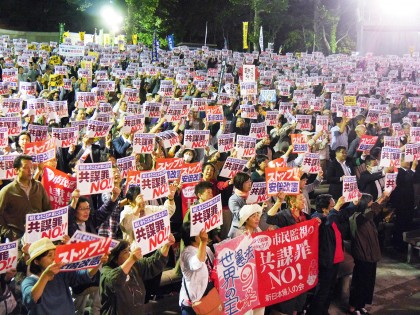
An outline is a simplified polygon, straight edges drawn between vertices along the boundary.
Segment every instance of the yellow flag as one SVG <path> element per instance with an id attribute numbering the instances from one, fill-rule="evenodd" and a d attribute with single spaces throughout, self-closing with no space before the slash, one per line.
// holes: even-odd
<path id="1" fill-rule="evenodd" d="M 132 41 L 134 45 L 137 45 L 138 41 L 138 35 L 136 34 L 132 34 Z"/>
<path id="2" fill-rule="evenodd" d="M 85 32 L 79 32 L 79 34 L 80 40 L 84 42 L 84 40 Z"/>
<path id="3" fill-rule="evenodd" d="M 248 22 L 243 22 L 243 49 L 248 49 Z"/>
<path id="4" fill-rule="evenodd" d="M 49 85 L 53 87 L 57 87 L 62 86 L 64 85 L 63 76 L 58 74 L 51 74 L 50 76 L 50 80 Z"/>

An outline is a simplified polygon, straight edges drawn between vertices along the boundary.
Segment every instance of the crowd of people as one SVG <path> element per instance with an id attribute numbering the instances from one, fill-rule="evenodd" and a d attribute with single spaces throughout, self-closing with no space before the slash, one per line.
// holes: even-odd
<path id="1" fill-rule="evenodd" d="M 392 242 L 397 250 L 405 250 L 402 233 L 411 229 L 419 202 L 420 170 L 416 159 L 406 159 L 406 145 L 418 142 L 414 131 L 419 119 L 420 89 L 417 79 L 420 70 L 418 56 L 361 56 L 310 54 L 278 54 L 271 51 L 244 53 L 225 50 L 193 49 L 178 47 L 171 51 L 160 50 L 156 53 L 144 45 L 125 44 L 105 47 L 90 43 L 84 46 L 84 56 L 59 55 L 59 49 L 52 43 L 29 45 L 23 40 L 13 41 L 4 35 L 0 40 L 0 80 L 2 85 L 0 103 L 2 117 L 20 117 L 22 131 L 16 136 L 10 136 L 1 150 L 2 155 L 14 155 L 15 179 L 2 181 L 0 193 L 0 233 L 2 243 L 21 240 L 21 257 L 17 268 L 0 275 L 2 294 L 13 286 L 19 303 L 6 313 L 51 314 L 84 314 L 87 302 L 91 305 L 91 314 L 143 314 L 149 297 L 158 294 L 161 276 L 170 255 L 170 246 L 182 241 L 177 267 L 182 277 L 179 305 L 182 314 L 196 314 L 192 306 L 215 286 L 212 245 L 228 238 L 293 225 L 316 217 L 319 222 L 319 265 L 318 284 L 311 294 L 304 293 L 288 301 L 251 311 L 246 314 L 328 314 L 340 263 L 344 261 L 344 240 L 351 240 L 351 253 L 355 263 L 350 291 L 349 314 L 369 314 L 365 306 L 372 303 L 377 263 L 381 257 L 381 246 L 378 236 L 378 225 L 385 220 L 394 223 Z M 56 245 L 46 237 L 28 245 L 23 241 L 26 214 L 51 210 L 50 196 L 39 181 L 46 166 L 74 175 L 80 163 L 95 163 L 112 161 L 114 189 L 108 194 L 92 195 L 76 189 L 69 200 L 69 238 L 78 230 L 121 241 L 101 260 L 102 268 L 73 272 L 59 272 L 63 264 L 54 261 Z M 202 177 L 193 185 L 193 194 L 177 180 L 171 183 L 168 197 L 146 202 L 138 185 L 128 187 L 117 166 L 117 159 L 135 155 L 135 171 L 155 170 L 157 158 L 182 159 L 183 164 L 202 162 Z M 164 247 L 144 257 L 134 241 L 132 220 L 167 208 L 171 218 L 171 236 Z M 49 138 L 53 129 L 80 125 L 78 142 L 67 147 L 57 147 L 55 156 L 41 163 L 34 163 L 31 156 L 24 153 L 26 144 L 34 141 L 30 130 L 33 125 L 48 126 Z M 265 170 L 281 158 L 288 167 L 298 169 L 298 194 L 288 195 L 280 191 L 259 204 L 246 204 L 254 183 L 266 181 Z M 190 236 L 190 207 L 220 194 L 224 212 L 231 213 L 230 219 L 217 229 Z M 145 112 L 143 133 L 155 134 L 157 140 L 152 153 L 138 153 L 133 150 L 134 133 L 125 128 L 125 118 Z M 255 154 L 247 158 L 235 144 L 229 151 L 219 150 L 221 136 L 229 134 L 255 137 Z M 295 153 L 291 135 L 303 134 L 309 153 L 318 153 L 319 165 L 315 173 L 305 173 L 302 168 L 306 152 Z M 210 137 L 205 148 L 193 149 L 184 145 L 185 130 L 210 130 Z M 54 112 L 53 107 L 39 115 L 26 104 L 32 98 L 45 99 L 49 102 L 66 101 L 65 113 Z M 396 139 L 401 158 L 384 167 L 381 161 L 381 151 L 389 137 Z M 100 120 L 113 123 L 106 137 L 90 138 L 86 131 L 87 120 Z M 343 195 L 343 178 L 351 175 L 357 176 L 359 193 L 352 202 L 345 202 Z M 228 157 L 244 159 L 244 167 L 229 178 L 219 176 Z M 174 122 L 166 114 L 172 100 L 189 101 L 188 109 Z M 84 106 L 79 93 L 92 91 L 98 95 L 93 106 Z M 21 111 L 11 114 L 4 105 L 7 99 L 21 99 Z M 208 120 L 210 106 L 223 106 L 223 120 Z M 174 131 L 178 137 L 175 145 L 165 147 L 162 136 L 164 131 Z M 385 189 L 384 177 L 389 173 L 397 173 L 396 185 L 391 192 Z M 377 136 L 375 143 L 367 149 L 358 150 L 364 135 Z M 265 122 L 267 131 L 256 139 L 252 124 Z M 22 82 L 34 82 L 34 94 L 19 90 Z M 158 103 L 161 112 L 151 118 L 146 107 Z M 303 129 L 299 129 L 298 115 L 310 116 L 310 121 Z M 328 184 L 328 194 L 314 195 L 314 190 L 322 184 Z M 55 68 L 66 66 L 66 73 L 57 78 Z M 317 124 L 318 115 L 328 120 L 321 129 Z M 17 67 L 17 79 L 4 74 Z M 101 94 L 100 81 L 112 82 Z M 276 112 L 274 123 L 269 123 L 266 116 Z M 134 90 L 138 92 L 133 101 L 130 93 Z"/>

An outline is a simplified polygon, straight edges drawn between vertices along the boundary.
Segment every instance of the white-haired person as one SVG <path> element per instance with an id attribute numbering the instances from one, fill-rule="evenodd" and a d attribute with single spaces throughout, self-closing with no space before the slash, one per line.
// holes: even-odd
<path id="1" fill-rule="evenodd" d="M 29 267 L 31 275 L 24 279 L 22 283 L 22 288 L 23 304 L 28 310 L 29 315 L 41 314 L 46 315 L 50 314 L 71 315 L 75 315 L 75 308 L 69 287 L 78 285 L 89 284 L 92 278 L 98 271 L 100 265 L 92 269 L 66 272 L 59 272 L 66 263 L 60 262 L 55 262 L 55 251 L 56 247 L 50 239 L 44 237 L 30 245 L 28 252 L 29 258 L 26 263 Z M 101 258 L 101 263 L 107 260 L 107 254 Z"/>

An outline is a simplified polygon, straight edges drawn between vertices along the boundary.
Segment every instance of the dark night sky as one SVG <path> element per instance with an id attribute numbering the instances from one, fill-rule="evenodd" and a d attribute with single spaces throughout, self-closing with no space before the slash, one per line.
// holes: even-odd
<path id="1" fill-rule="evenodd" d="M 84 11 L 77 10 L 77 7 L 69 3 L 65 0 L 0 0 L 0 28 L 4 28 L 13 30 L 32 31 L 49 31 L 51 32 L 58 31 L 58 23 L 62 22 L 66 23 L 65 29 L 76 32 L 79 31 L 85 31 L 88 33 L 93 33 L 95 28 L 103 28 L 104 24 L 99 15 L 100 9 L 104 3 L 110 3 L 106 0 L 91 0 L 92 6 Z M 126 14 L 124 0 L 114 0 L 113 2 L 116 6 L 120 6 L 123 14 Z"/>

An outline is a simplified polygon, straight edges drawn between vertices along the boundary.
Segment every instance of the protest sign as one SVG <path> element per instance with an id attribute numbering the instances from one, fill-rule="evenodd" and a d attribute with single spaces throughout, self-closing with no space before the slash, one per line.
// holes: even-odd
<path id="1" fill-rule="evenodd" d="M 223 107 L 221 106 L 206 106 L 206 120 L 209 122 L 222 122 L 224 119 Z"/>
<path id="2" fill-rule="evenodd" d="M 181 177 L 181 173 L 183 166 L 184 168 L 184 163 L 182 158 L 159 158 L 157 159 L 156 160 L 156 170 L 166 170 L 167 172 L 168 177 L 168 181 L 173 181 L 177 180 Z"/>
<path id="3" fill-rule="evenodd" d="M 90 241 L 97 240 L 101 240 L 105 241 L 106 238 L 92 233 L 84 232 L 80 230 L 76 230 L 75 232 L 70 239 L 68 243 L 70 244 Z M 110 248 L 111 250 L 116 247 L 119 243 L 119 241 L 112 239 L 111 241 Z"/>
<path id="4" fill-rule="evenodd" d="M 357 151 L 362 152 L 366 151 L 370 151 L 375 145 L 378 139 L 378 137 L 376 136 L 362 135 L 360 139 L 360 141 Z"/>
<path id="5" fill-rule="evenodd" d="M 260 93 L 259 98 L 260 102 L 276 102 L 276 90 L 260 90 Z"/>
<path id="6" fill-rule="evenodd" d="M 282 167 L 278 167 L 274 168 L 266 167 L 265 170 L 267 193 L 267 195 L 271 196 L 276 195 L 280 192 L 283 192 L 287 195 L 297 195 L 299 192 L 299 183 L 300 179 L 299 174 L 299 170 L 295 168 Z"/>
<path id="7" fill-rule="evenodd" d="M 221 196 L 220 194 L 200 204 L 191 206 L 191 227 L 190 236 L 194 236 L 199 235 L 201 230 L 203 229 L 207 232 L 212 230 L 222 225 L 223 221 Z"/>
<path id="8" fill-rule="evenodd" d="M 344 104 L 347 106 L 356 106 L 356 96 L 345 95 L 344 98 Z"/>
<path id="9" fill-rule="evenodd" d="M 303 172 L 310 174 L 317 174 L 321 170 L 320 161 L 320 157 L 318 153 L 312 153 L 306 152 L 303 159 L 301 168 Z"/>
<path id="10" fill-rule="evenodd" d="M 41 153 L 46 152 L 52 149 L 55 149 L 55 143 L 54 139 L 48 139 L 43 141 L 26 143 L 24 148 L 23 149 L 23 150 L 25 154 L 33 156 Z"/>
<path id="11" fill-rule="evenodd" d="M 241 115 L 242 118 L 255 119 L 257 119 L 258 114 L 256 111 L 254 106 L 252 105 L 240 105 Z"/>
<path id="12" fill-rule="evenodd" d="M 142 217 L 132 222 L 133 230 L 134 235 L 136 243 L 141 250 L 142 254 L 145 255 L 164 246 L 168 241 L 170 233 L 170 224 L 169 213 L 166 209 L 159 212 L 150 214 Z"/>
<path id="13" fill-rule="evenodd" d="M 97 104 L 96 100 L 96 96 L 94 92 L 77 92 L 76 95 L 77 106 L 79 109 L 82 108 L 96 108 Z"/>
<path id="14" fill-rule="evenodd" d="M 44 237 L 46 237 L 53 241 L 62 240 L 64 235 L 68 235 L 68 207 L 64 205 L 64 207 L 57 209 L 40 213 L 26 214 L 25 235 L 25 241 L 28 243 L 32 243 Z"/>
<path id="15" fill-rule="evenodd" d="M 221 171 L 220 172 L 219 176 L 227 178 L 233 178 L 236 174 L 237 173 L 243 171 L 247 163 L 247 160 L 240 159 L 229 157 L 228 157 L 225 162 Z"/>
<path id="16" fill-rule="evenodd" d="M 398 173 L 386 173 L 385 176 L 385 182 L 384 191 L 387 192 L 391 193 L 396 187 L 397 185 L 396 181 L 397 179 Z"/>
<path id="17" fill-rule="evenodd" d="M 384 136 L 384 147 L 399 148 L 400 146 L 400 141 L 399 137 L 396 137 Z"/>
<path id="18" fill-rule="evenodd" d="M 0 82 L 0 95 L 8 95 L 9 93 L 9 82 Z"/>
<path id="19" fill-rule="evenodd" d="M 3 274 L 12 269 L 16 269 L 17 265 L 18 257 L 18 242 L 20 241 L 14 241 L 12 242 L 11 242 L 0 244 L 0 274 Z"/>
<path id="20" fill-rule="evenodd" d="M 8 131 L 9 130 L 5 127 L 0 127 L 0 148 L 5 148 L 9 146 Z"/>
<path id="21" fill-rule="evenodd" d="M 391 126 L 391 115 L 389 114 L 381 114 L 379 117 L 379 124 L 381 128 L 390 128 Z"/>
<path id="22" fill-rule="evenodd" d="M 62 262 L 67 263 L 61 269 L 61 271 L 70 271 L 84 269 L 89 269 L 98 266 L 100 263 L 101 257 L 109 252 L 111 242 L 111 238 L 101 238 L 101 239 L 84 242 L 76 243 L 72 243 L 64 245 L 60 245 L 56 247 L 55 258 L 56 263 Z"/>
<path id="23" fill-rule="evenodd" d="M 266 183 L 264 182 L 253 182 L 252 185 L 250 192 L 247 199 L 246 198 L 246 203 L 249 204 L 261 203 L 267 201 L 269 198 L 266 192 Z"/>
<path id="24" fill-rule="evenodd" d="M 117 165 L 120 172 L 121 179 L 122 178 L 127 178 L 128 172 L 131 170 L 136 170 L 136 163 L 134 154 L 129 156 L 118 159 L 117 160 Z"/>
<path id="25" fill-rule="evenodd" d="M 1 107 L 3 114 L 7 115 L 8 114 L 13 114 L 20 113 L 22 110 L 22 99 L 18 98 L 16 99 L 8 98 L 4 98 L 0 100 Z"/>
<path id="26" fill-rule="evenodd" d="M 217 273 L 219 285 L 219 294 L 224 304 L 224 314 L 244 314 L 248 311 L 257 307 L 260 303 L 258 292 L 259 290 L 259 285 L 256 264 L 256 260 L 253 245 L 253 238 L 247 233 L 230 240 L 227 240 L 221 243 L 215 244 L 215 260 L 217 263 Z"/>
<path id="27" fill-rule="evenodd" d="M 115 81 L 99 81 L 97 84 L 97 88 L 100 89 L 104 90 L 108 92 L 114 92 L 115 90 Z"/>
<path id="28" fill-rule="evenodd" d="M 302 134 L 291 134 L 291 138 L 293 147 L 293 153 L 305 153 L 309 151 L 309 145 L 308 145 L 306 136 Z"/>
<path id="29" fill-rule="evenodd" d="M 141 192 L 145 201 L 158 199 L 159 198 L 166 197 L 169 195 L 169 191 L 168 178 L 166 170 L 159 170 L 157 171 L 148 171 L 140 173 L 140 182 Z"/>
<path id="30" fill-rule="evenodd" d="M 357 180 L 356 176 L 343 176 L 343 187 L 342 194 L 345 200 L 345 202 L 349 202 L 357 200 L 359 197 L 359 192 L 357 184 Z"/>
<path id="31" fill-rule="evenodd" d="M 143 114 L 139 114 L 135 115 L 129 115 L 124 117 L 124 124 L 122 130 L 121 128 L 121 132 L 126 133 L 134 133 L 138 131 L 143 132 L 145 129 L 145 115 Z"/>
<path id="32" fill-rule="evenodd" d="M 419 160 L 420 158 L 420 143 L 415 143 L 411 144 L 407 143 L 405 146 L 405 150 L 404 161 L 407 162 L 411 162 L 415 160 Z"/>
<path id="33" fill-rule="evenodd" d="M 44 166 L 44 170 L 42 178 L 42 183 L 49 197 L 50 202 L 53 209 L 57 209 L 63 207 L 67 205 L 71 199 L 71 193 L 75 190 L 76 186 L 76 178 L 56 169 Z"/>
<path id="34" fill-rule="evenodd" d="M 401 164 L 401 152 L 399 148 L 382 147 L 381 153 L 380 166 L 386 167 L 390 167 L 391 165 L 398 168 Z"/>
<path id="35" fill-rule="evenodd" d="M 56 146 L 58 147 L 67 148 L 71 146 L 73 143 L 73 145 L 77 145 L 78 141 L 79 133 L 78 127 L 69 127 L 65 128 L 52 128 L 52 137 L 55 141 Z"/>
<path id="36" fill-rule="evenodd" d="M 84 56 L 85 48 L 84 46 L 71 45 L 65 44 L 60 44 L 59 46 L 59 50 L 58 54 L 62 56 L 69 57 L 82 57 Z"/>
<path id="37" fill-rule="evenodd" d="M 17 173 L 13 166 L 13 162 L 16 157 L 15 155 L 0 155 L 0 180 L 11 180 L 16 177 Z"/>
<path id="38" fill-rule="evenodd" d="M 48 126 L 37 125 L 29 124 L 28 127 L 28 132 L 30 133 L 31 141 L 37 142 L 42 141 L 48 140 L 49 136 L 48 131 Z"/>
<path id="39" fill-rule="evenodd" d="M 256 138 L 254 137 L 245 136 L 237 135 L 236 144 L 235 150 L 236 150 L 238 159 L 239 158 L 247 157 L 251 157 L 255 156 L 256 142 Z"/>
<path id="40" fill-rule="evenodd" d="M 154 151 L 156 135 L 155 134 L 143 133 L 138 132 L 134 134 L 133 143 L 133 152 L 139 154 L 146 153 L 150 154 Z"/>
<path id="41" fill-rule="evenodd" d="M 35 97 L 36 95 L 36 83 L 34 82 L 28 82 L 20 81 L 19 84 L 19 91 L 23 97 L 25 99 L 29 99 L 28 95 L 29 96 Z"/>
<path id="42" fill-rule="evenodd" d="M 79 163 L 76 169 L 77 189 L 86 194 L 94 194 L 111 192 L 114 188 L 114 184 L 112 168 L 112 162 L 104 162 L 102 163 Z"/>
<path id="43" fill-rule="evenodd" d="M 370 109 L 369 110 L 366 117 L 365 122 L 365 123 L 370 124 L 378 123 L 379 122 L 379 118 L 380 112 L 381 111 Z"/>
<path id="44" fill-rule="evenodd" d="M 86 136 L 90 138 L 102 137 L 106 137 L 109 133 L 114 123 L 110 122 L 104 122 L 96 120 L 88 120 L 88 123 L 86 132 Z"/>
<path id="45" fill-rule="evenodd" d="M 307 221 L 272 231 L 268 231 L 251 234 L 254 239 L 253 246 L 255 253 L 256 262 L 255 267 L 259 285 L 257 290 L 260 301 L 260 306 L 267 306 L 289 300 L 311 289 L 316 286 L 318 279 L 318 230 L 319 224 L 316 219 Z"/>
<path id="46" fill-rule="evenodd" d="M 235 140 L 235 133 L 229 133 L 227 134 L 223 134 L 219 136 L 218 137 L 218 152 L 222 153 L 224 152 L 228 152 L 232 150 L 234 146 Z"/>
<path id="47" fill-rule="evenodd" d="M 250 82 L 252 83 L 256 81 L 256 70 L 255 65 L 243 65 L 242 68 L 242 81 L 245 82 Z"/>
<path id="48" fill-rule="evenodd" d="M 124 97 L 124 100 L 127 102 L 139 102 L 140 100 L 139 95 L 139 91 L 138 89 L 134 89 L 126 88 L 123 93 Z"/>
<path id="49" fill-rule="evenodd" d="M 208 146 L 210 131 L 208 130 L 194 130 L 188 129 L 184 131 L 184 146 L 187 148 L 193 148 L 191 149 L 200 148 L 204 148 Z"/>
<path id="50" fill-rule="evenodd" d="M 163 147 L 166 148 L 170 148 L 175 145 L 178 144 L 179 144 L 179 140 L 178 135 L 177 133 L 171 130 L 167 131 L 166 131 L 158 133 L 157 136 L 163 143 Z M 187 131 L 189 130 L 184 130 Z M 184 138 L 185 140 L 185 135 Z"/>
<path id="51" fill-rule="evenodd" d="M 262 139 L 268 137 L 267 130 L 267 126 L 265 122 L 260 122 L 262 123 L 251 123 L 251 125 L 249 135 L 250 137 L 254 137 L 257 139 Z"/>
<path id="52" fill-rule="evenodd" d="M 279 111 L 273 110 L 275 111 L 267 111 L 266 114 L 265 118 L 265 122 L 267 126 L 277 126 L 279 121 Z"/>
<path id="53" fill-rule="evenodd" d="M 420 127 L 410 127 L 410 143 L 416 143 L 420 142 Z"/>
<path id="54" fill-rule="evenodd" d="M 283 167 L 287 167 L 287 162 L 285 158 L 281 157 L 276 159 L 268 162 L 268 167 L 272 168 Z"/>
<path id="55" fill-rule="evenodd" d="M 200 162 L 196 162 L 194 163 L 184 163 L 181 170 L 181 183 L 196 183 L 200 181 L 202 177 L 202 163 Z"/>
<path id="56" fill-rule="evenodd" d="M 317 133 L 322 130 L 325 131 L 327 131 L 328 130 L 329 118 L 328 116 L 318 116 L 316 117 L 316 121 L 315 132 Z"/>
<path id="57" fill-rule="evenodd" d="M 18 69 L 16 68 L 4 68 L 2 74 L 2 76 L 3 82 L 7 82 L 9 83 L 9 87 L 14 89 L 18 88 Z"/>
<path id="58" fill-rule="evenodd" d="M 27 102 L 27 107 L 29 110 L 29 114 L 32 115 L 37 115 L 35 116 L 43 115 L 47 114 L 49 110 L 46 99 L 42 98 L 36 98 L 31 99 L 28 99 Z"/>
<path id="59" fill-rule="evenodd" d="M 312 128 L 311 122 L 312 120 L 312 116 L 308 115 L 296 115 L 296 123 L 297 121 L 296 129 L 301 130 L 311 130 Z"/>

